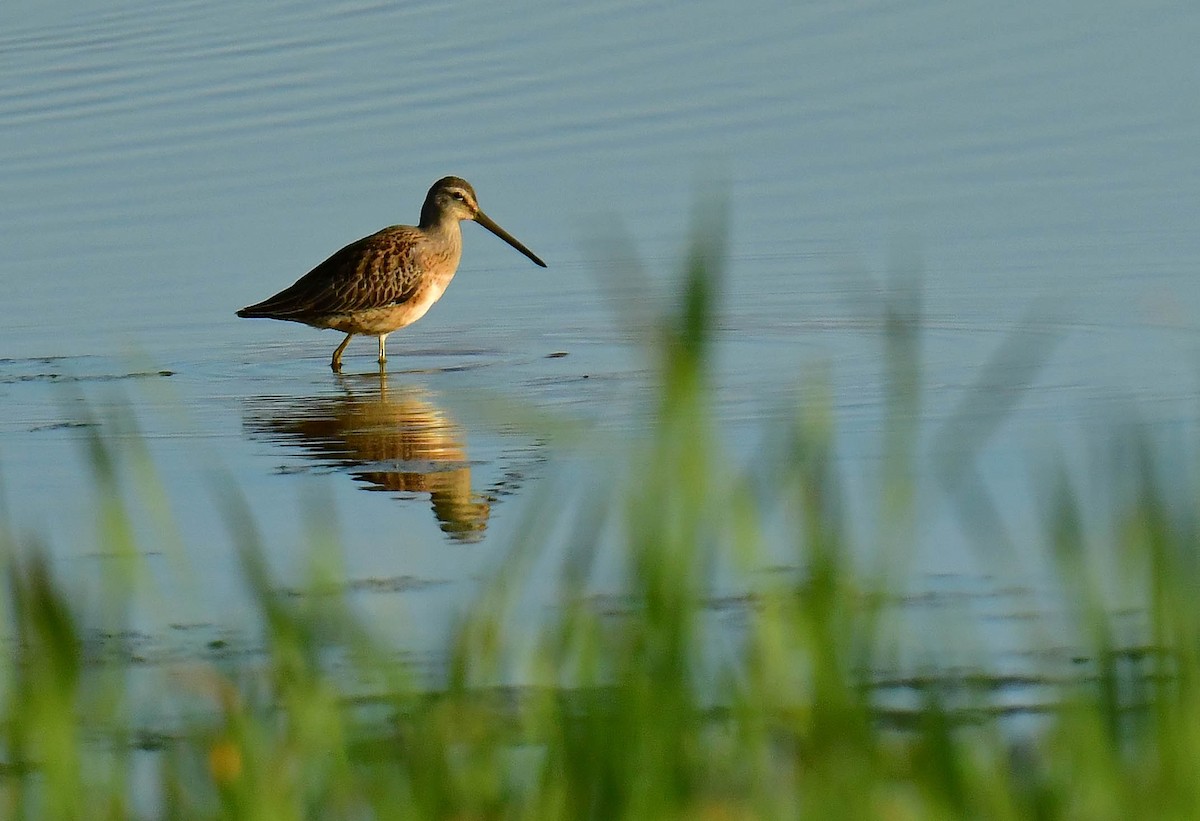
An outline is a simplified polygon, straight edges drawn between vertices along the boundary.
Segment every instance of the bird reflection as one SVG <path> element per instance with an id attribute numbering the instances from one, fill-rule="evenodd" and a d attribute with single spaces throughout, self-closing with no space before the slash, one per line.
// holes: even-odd
<path id="1" fill-rule="evenodd" d="M 458 542 L 474 542 L 482 538 L 491 511 L 487 496 L 472 491 L 470 466 L 464 447 L 464 432 L 424 390 L 413 387 L 389 387 L 384 372 L 369 378 L 371 390 L 352 390 L 348 379 L 340 379 L 343 394 L 317 397 L 257 397 L 248 408 L 246 423 L 251 432 L 277 442 L 301 446 L 314 460 L 348 470 L 354 478 L 366 484 L 369 489 L 408 494 L 427 494 L 442 531 Z"/>

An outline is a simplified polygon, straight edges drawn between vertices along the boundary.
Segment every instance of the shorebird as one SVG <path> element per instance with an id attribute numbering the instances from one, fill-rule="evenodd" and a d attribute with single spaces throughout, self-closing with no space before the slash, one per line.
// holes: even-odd
<path id="1" fill-rule="evenodd" d="M 448 176 L 436 181 L 427 194 L 417 226 L 393 225 L 345 246 L 284 290 L 267 299 L 237 311 L 239 317 L 278 319 L 303 323 L 318 328 L 332 328 L 348 334 L 332 354 L 331 369 L 340 373 L 342 355 L 354 335 L 377 336 L 380 365 L 386 362 L 385 341 L 389 334 L 420 319 L 443 294 L 458 268 L 462 250 L 460 221 L 473 219 L 543 268 L 544 262 L 480 210 L 474 188 L 463 178 Z"/>

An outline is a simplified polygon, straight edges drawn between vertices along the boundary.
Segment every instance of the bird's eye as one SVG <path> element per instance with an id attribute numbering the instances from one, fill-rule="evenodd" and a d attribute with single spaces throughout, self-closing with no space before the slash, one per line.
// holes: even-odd
<path id="1" fill-rule="evenodd" d="M 451 194 L 454 199 L 461 201 L 465 201 L 465 197 L 462 191 L 452 191 Z"/>

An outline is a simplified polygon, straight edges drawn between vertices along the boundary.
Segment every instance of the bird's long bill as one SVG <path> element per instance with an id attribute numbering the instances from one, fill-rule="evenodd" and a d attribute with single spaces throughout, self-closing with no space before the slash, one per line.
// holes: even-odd
<path id="1" fill-rule="evenodd" d="M 548 267 L 541 259 L 481 211 L 477 211 L 474 218 L 475 221 L 525 255 L 540 267 Z"/>

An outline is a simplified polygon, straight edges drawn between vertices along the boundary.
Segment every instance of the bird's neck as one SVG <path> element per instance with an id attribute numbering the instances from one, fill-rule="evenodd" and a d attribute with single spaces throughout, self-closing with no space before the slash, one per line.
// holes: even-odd
<path id="1" fill-rule="evenodd" d="M 440 207 L 437 202 L 427 200 L 421 208 L 419 227 L 425 230 L 433 230 L 446 223 L 452 223 L 456 228 L 459 220 L 451 216 L 447 211 Z"/>
<path id="2" fill-rule="evenodd" d="M 460 221 L 452 218 L 441 218 L 427 225 L 423 220 L 420 228 L 425 237 L 426 241 L 448 253 L 456 258 L 461 253 L 462 237 Z"/>

